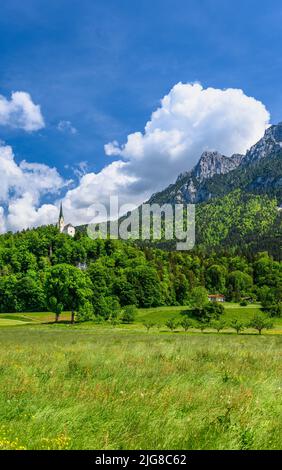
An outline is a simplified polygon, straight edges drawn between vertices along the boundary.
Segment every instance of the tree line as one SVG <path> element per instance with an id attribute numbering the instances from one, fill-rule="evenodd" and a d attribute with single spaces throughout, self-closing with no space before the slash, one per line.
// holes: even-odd
<path id="1" fill-rule="evenodd" d="M 281 315 L 282 271 L 282 263 L 265 252 L 250 256 L 237 254 L 232 250 L 220 252 L 214 250 L 209 252 L 199 249 L 187 252 L 166 251 L 148 246 L 138 247 L 132 241 L 124 242 L 120 240 L 92 240 L 79 231 L 74 239 L 59 233 L 56 227 L 47 226 L 15 234 L 9 233 L 0 236 L 0 312 L 53 311 L 59 317 L 61 310 L 72 311 L 72 321 L 76 315 L 82 320 L 100 317 L 107 319 L 116 315 L 124 306 L 133 306 L 145 308 L 166 305 L 188 305 L 196 290 L 204 289 L 211 294 L 224 294 L 227 300 L 239 302 L 261 301 L 265 309 L 273 316 Z"/>

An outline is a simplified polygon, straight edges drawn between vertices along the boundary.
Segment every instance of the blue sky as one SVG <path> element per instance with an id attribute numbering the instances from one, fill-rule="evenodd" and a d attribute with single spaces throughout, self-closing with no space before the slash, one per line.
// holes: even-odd
<path id="1" fill-rule="evenodd" d="M 158 107 L 160 99 L 178 82 L 189 83 L 199 81 L 205 87 L 242 89 L 245 94 L 263 102 L 271 114 L 271 122 L 282 121 L 282 89 L 281 85 L 282 65 L 281 47 L 282 35 L 282 5 L 280 1 L 257 2 L 253 0 L 232 2 L 224 0 L 144 0 L 140 1 L 116 0 L 2 0 L 0 19 L 0 94 L 9 99 L 12 91 L 24 91 L 30 94 L 34 103 L 39 104 L 46 126 L 37 132 L 27 132 L 7 126 L 0 126 L 0 139 L 12 146 L 17 162 L 23 159 L 56 167 L 63 178 L 74 178 L 73 168 L 81 162 L 88 162 L 88 171 L 99 171 L 110 161 L 104 150 L 104 144 L 114 140 L 124 144 L 128 135 L 136 131 L 142 131 L 152 112 Z M 58 131 L 59 121 L 67 121 L 78 132 Z"/>

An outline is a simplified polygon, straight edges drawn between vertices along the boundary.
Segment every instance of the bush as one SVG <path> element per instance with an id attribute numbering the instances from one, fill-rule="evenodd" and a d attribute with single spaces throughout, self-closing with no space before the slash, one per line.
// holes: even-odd
<path id="1" fill-rule="evenodd" d="M 105 297 L 101 296 L 97 296 L 94 300 L 93 304 L 94 306 L 94 312 L 96 316 L 100 316 L 104 317 L 105 320 L 107 320 L 111 317 L 113 317 L 117 318 L 121 310 L 121 308 L 117 297 L 113 296 L 107 296 Z"/>
<path id="2" fill-rule="evenodd" d="M 215 302 L 210 302 L 210 303 L 204 306 L 203 309 L 194 309 L 193 314 L 199 319 L 203 319 L 208 322 L 212 320 L 219 319 L 220 317 L 224 312 L 224 307 L 221 303 Z"/>
<path id="3" fill-rule="evenodd" d="M 114 327 L 119 325 L 120 323 L 119 319 L 113 316 L 111 316 L 108 320 L 108 321 L 110 324 L 110 325 Z"/>
<path id="4" fill-rule="evenodd" d="M 137 310 L 136 306 L 134 305 L 128 305 L 130 306 L 126 306 L 123 311 L 121 317 L 121 321 L 124 323 L 129 324 L 134 322 L 136 316 Z"/>
<path id="5" fill-rule="evenodd" d="M 264 309 L 265 313 L 266 311 L 270 317 L 281 317 L 282 315 L 282 303 L 278 303 L 280 304 L 275 304 L 266 306 Z"/>
<path id="6" fill-rule="evenodd" d="M 76 316 L 78 321 L 89 321 L 94 320 L 94 311 L 93 304 L 90 302 L 86 302 L 84 305 L 80 306 Z"/>

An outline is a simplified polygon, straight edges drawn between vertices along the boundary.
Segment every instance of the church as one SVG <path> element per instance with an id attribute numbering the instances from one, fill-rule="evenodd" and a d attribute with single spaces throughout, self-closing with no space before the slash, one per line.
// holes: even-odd
<path id="1" fill-rule="evenodd" d="M 69 224 L 65 225 L 64 217 L 63 212 L 63 207 L 61 202 L 60 208 L 59 219 L 57 225 L 57 226 L 60 232 L 68 235 L 72 237 L 74 237 L 76 232 L 75 227 L 71 224 Z"/>

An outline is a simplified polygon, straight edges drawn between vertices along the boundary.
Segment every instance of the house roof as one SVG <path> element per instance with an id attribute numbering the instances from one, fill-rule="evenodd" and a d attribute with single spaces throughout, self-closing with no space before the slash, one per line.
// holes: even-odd
<path id="1" fill-rule="evenodd" d="M 209 294 L 208 297 L 215 298 L 225 298 L 225 296 L 220 294 Z"/>

